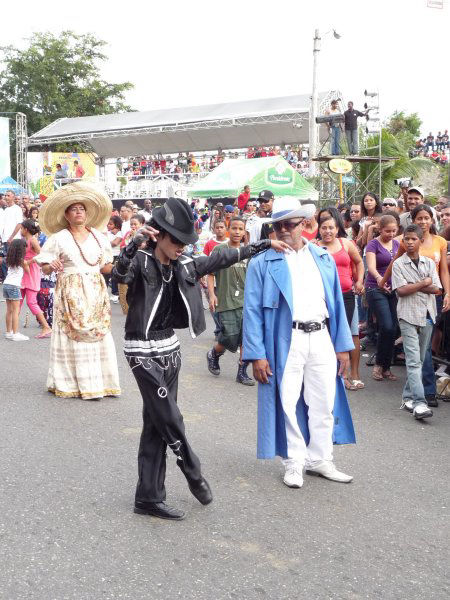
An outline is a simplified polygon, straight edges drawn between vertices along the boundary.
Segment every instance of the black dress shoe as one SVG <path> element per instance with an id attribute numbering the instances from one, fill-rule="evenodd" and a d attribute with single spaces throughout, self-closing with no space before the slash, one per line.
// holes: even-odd
<path id="1" fill-rule="evenodd" d="M 152 516 L 159 518 L 173 520 L 182 520 L 185 516 L 184 512 L 168 505 L 164 502 L 157 502 L 153 503 L 149 502 L 135 502 L 134 512 L 137 514 L 142 514 Z"/>
<path id="2" fill-rule="evenodd" d="M 209 484 L 203 477 L 201 480 L 194 482 L 188 482 L 189 488 L 192 494 L 196 497 L 198 501 L 204 505 L 211 503 L 213 499 L 212 493 Z"/>

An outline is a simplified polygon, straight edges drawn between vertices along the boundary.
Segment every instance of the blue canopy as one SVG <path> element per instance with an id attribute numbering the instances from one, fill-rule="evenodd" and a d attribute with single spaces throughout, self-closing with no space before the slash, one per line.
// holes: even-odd
<path id="1" fill-rule="evenodd" d="M 12 190 L 15 194 L 23 194 L 28 192 L 21 186 L 12 178 L 13 177 L 8 176 L 0 181 L 0 193 L 4 193 L 8 190 Z"/>

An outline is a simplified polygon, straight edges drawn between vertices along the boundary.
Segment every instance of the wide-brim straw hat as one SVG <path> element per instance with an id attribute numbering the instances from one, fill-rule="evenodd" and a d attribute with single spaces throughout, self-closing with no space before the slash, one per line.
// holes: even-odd
<path id="1" fill-rule="evenodd" d="M 68 227 L 68 222 L 65 217 L 65 212 L 68 207 L 76 203 L 80 203 L 84 205 L 86 210 L 86 227 L 93 227 L 103 232 L 111 216 L 113 208 L 111 200 L 103 188 L 95 184 L 82 182 L 76 182 L 61 187 L 50 195 L 45 201 L 42 206 L 39 213 L 39 224 L 42 231 L 48 236 L 56 233 Z"/>

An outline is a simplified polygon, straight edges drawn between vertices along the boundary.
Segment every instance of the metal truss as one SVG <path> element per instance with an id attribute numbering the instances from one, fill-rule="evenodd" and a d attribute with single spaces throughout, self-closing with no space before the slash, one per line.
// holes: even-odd
<path id="1" fill-rule="evenodd" d="M 317 155 L 311 159 L 319 163 L 318 175 L 319 179 L 319 197 L 328 203 L 332 201 L 336 203 L 343 201 L 350 203 L 358 199 L 366 193 L 375 191 L 380 192 L 382 179 L 382 163 L 392 160 L 397 160 L 393 157 L 381 157 L 381 147 L 377 147 L 379 152 L 378 156 L 350 156 L 343 154 L 336 156 L 330 156 L 325 153 L 330 137 L 330 132 L 327 137 L 322 143 Z M 328 169 L 328 161 L 334 158 L 344 158 L 352 162 L 354 168 L 349 175 L 354 178 L 354 183 L 350 184 L 344 183 L 341 189 L 340 176 L 333 173 Z M 345 104 L 342 93 L 338 90 L 331 90 L 322 100 L 319 107 L 319 114 L 323 114 L 330 105 L 332 100 L 337 100 L 341 113 L 345 111 Z M 360 164 L 369 163 L 375 166 L 364 178 L 361 174 Z M 362 134 L 363 145 L 366 146 L 367 136 L 364 127 L 359 126 L 359 130 Z M 345 137 L 341 135 L 341 143 L 347 148 Z M 375 148 L 370 147 L 371 151 Z"/>
<path id="2" fill-rule="evenodd" d="M 16 153 L 17 175 L 17 183 L 26 190 L 28 190 L 27 171 L 27 148 L 28 144 L 27 125 L 27 118 L 25 114 L 18 112 L 16 115 L 15 123 L 16 127 Z"/>
<path id="3" fill-rule="evenodd" d="M 221 119 L 209 121 L 200 121 L 196 122 L 136 128 L 111 130 L 95 132 L 74 134 L 63 136 L 51 137 L 41 137 L 37 139 L 30 138 L 27 143 L 31 146 L 69 142 L 75 141 L 81 145 L 85 142 L 89 143 L 90 140 L 97 138 L 112 138 L 136 135 L 149 135 L 170 132 L 192 131 L 233 127 L 246 126 L 263 123 L 283 123 L 308 121 L 307 111 L 302 112 L 284 113 L 272 115 L 263 115 L 241 118 Z"/>
<path id="4" fill-rule="evenodd" d="M 346 204 L 359 203 L 363 195 L 378 188 L 379 182 L 380 170 L 377 168 L 370 170 L 366 177 L 361 177 L 357 164 L 350 174 L 355 180 L 353 184 L 343 184 L 343 197 L 341 197 L 340 188 L 339 175 L 330 171 L 328 167 L 328 162 L 319 161 L 319 197 L 325 204 L 345 202 Z M 373 163 L 378 163 L 378 159 L 374 158 Z M 331 156 L 329 159 L 338 157 Z M 341 156 L 338 158 L 345 158 L 345 156 Z"/>
<path id="5" fill-rule="evenodd" d="M 339 90 L 330 90 L 326 95 L 320 102 L 318 110 L 318 114 L 321 115 L 325 113 L 325 110 L 329 108 L 332 100 L 337 100 L 341 111 L 343 114 L 345 104 L 343 100 L 343 93 Z"/>

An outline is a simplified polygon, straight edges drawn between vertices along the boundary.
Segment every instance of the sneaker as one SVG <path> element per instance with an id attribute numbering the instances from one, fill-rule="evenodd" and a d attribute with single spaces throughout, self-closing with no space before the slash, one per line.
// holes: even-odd
<path id="1" fill-rule="evenodd" d="M 403 402 L 401 407 L 411 413 L 413 412 L 414 408 L 412 399 L 409 399 Z"/>
<path id="2" fill-rule="evenodd" d="M 424 403 L 421 403 L 416 406 L 415 407 L 413 411 L 413 415 L 417 420 L 430 417 L 434 415 L 431 409 Z"/>
<path id="3" fill-rule="evenodd" d="M 111 295 L 110 297 L 110 301 L 113 303 L 119 303 L 119 297 L 114 295 Z"/>
<path id="4" fill-rule="evenodd" d="M 249 363 L 245 362 L 243 363 L 238 365 L 238 370 L 236 378 L 236 382 L 240 383 L 247 386 L 253 386 L 255 385 L 255 381 L 247 374 L 247 368 L 248 364 Z"/>
<path id="5" fill-rule="evenodd" d="M 210 373 L 216 376 L 220 376 L 220 370 L 219 359 L 221 355 L 217 354 L 214 349 L 213 347 L 212 349 L 208 351 L 206 356 L 207 358 L 207 366 Z"/>
<path id="6" fill-rule="evenodd" d="M 13 332 L 6 332 L 5 331 L 4 336 L 6 339 L 11 339 L 13 335 Z"/>
<path id="7" fill-rule="evenodd" d="M 283 482 L 287 487 L 299 489 L 303 486 L 303 469 L 301 464 L 295 462 L 291 462 L 286 465 L 285 471 Z"/>
<path id="8" fill-rule="evenodd" d="M 28 341 L 29 339 L 29 337 L 22 334 L 18 332 L 19 333 L 12 334 L 11 338 L 8 339 L 11 339 L 13 341 Z"/>
<path id="9" fill-rule="evenodd" d="M 342 472 L 339 472 L 332 461 L 322 461 L 314 466 L 310 466 L 306 468 L 306 472 L 311 475 L 315 475 L 320 476 L 333 481 L 344 483 L 349 483 L 353 480 L 353 476 L 348 475 Z"/>

